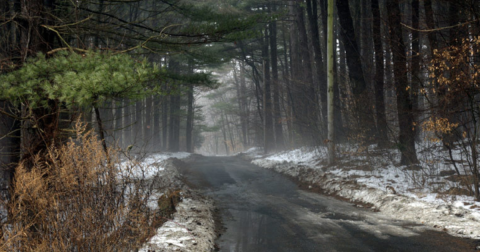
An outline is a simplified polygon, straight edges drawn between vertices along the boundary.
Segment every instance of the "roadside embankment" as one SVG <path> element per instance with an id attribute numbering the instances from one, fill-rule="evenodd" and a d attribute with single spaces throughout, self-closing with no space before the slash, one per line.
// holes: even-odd
<path id="1" fill-rule="evenodd" d="M 163 225 L 156 230 L 156 234 L 147 241 L 139 251 L 144 252 L 159 252 L 180 251 L 184 252 L 203 251 L 213 251 L 215 246 L 214 242 L 216 237 L 214 220 L 213 215 L 214 208 L 213 201 L 204 197 L 192 190 L 182 182 L 181 175 L 178 171 L 179 167 L 185 163 L 180 159 L 186 159 L 190 155 L 173 153 L 168 155 L 162 154 L 153 155 L 142 160 L 140 165 L 135 166 L 141 168 L 129 173 L 139 178 L 153 181 L 156 193 L 153 194 L 149 203 L 149 207 L 158 211 L 165 211 L 165 208 L 171 209 L 173 213 Z M 170 197 L 170 195 L 176 195 L 176 197 Z"/>

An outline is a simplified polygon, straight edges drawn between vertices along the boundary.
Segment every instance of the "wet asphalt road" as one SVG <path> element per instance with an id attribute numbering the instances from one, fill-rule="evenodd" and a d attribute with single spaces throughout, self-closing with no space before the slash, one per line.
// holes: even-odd
<path id="1" fill-rule="evenodd" d="M 375 213 L 370 210 L 356 207 L 349 203 L 326 196 L 300 190 L 298 186 L 285 177 L 274 172 L 253 165 L 246 161 L 236 157 L 200 157 L 188 165 L 183 172 L 188 183 L 214 199 L 220 211 L 221 217 L 226 230 L 216 242 L 221 251 L 237 252 L 324 251 L 473 251 L 476 245 L 475 241 L 466 239 L 454 238 L 442 232 L 431 231 L 420 225 L 390 219 L 379 213 Z"/>

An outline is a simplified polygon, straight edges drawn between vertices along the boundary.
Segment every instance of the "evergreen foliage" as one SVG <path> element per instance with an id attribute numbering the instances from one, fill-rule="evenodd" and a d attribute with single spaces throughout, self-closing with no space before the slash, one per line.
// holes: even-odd
<path id="1" fill-rule="evenodd" d="M 120 97 L 132 99 L 142 98 L 148 92 L 161 92 L 156 87 L 148 87 L 148 82 L 165 75 L 165 71 L 144 61 L 139 62 L 125 54 L 106 54 L 89 52 L 84 54 L 64 53 L 48 58 L 42 54 L 27 61 L 23 67 L 8 74 L 0 75 L 0 99 L 5 99 L 17 104 L 24 104 L 31 108 L 44 107 L 48 106 L 48 100 L 57 100 L 69 107 L 88 107 L 95 103 L 103 102 L 107 99 Z"/>

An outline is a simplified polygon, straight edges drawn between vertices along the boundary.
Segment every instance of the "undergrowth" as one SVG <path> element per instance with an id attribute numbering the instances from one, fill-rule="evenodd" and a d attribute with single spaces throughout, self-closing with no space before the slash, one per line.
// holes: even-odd
<path id="1" fill-rule="evenodd" d="M 10 200 L 4 202 L 8 213 L 2 224 L 0 246 L 0 251 L 135 251 L 146 241 L 165 220 L 165 216 L 160 211 L 151 209 L 147 206 L 148 200 L 152 195 L 152 184 L 141 180 L 131 180 L 119 179 L 119 152 L 113 149 L 108 150 L 110 157 L 108 163 L 101 142 L 92 132 L 86 132 L 85 127 L 79 126 L 77 130 L 77 137 L 61 147 L 37 154 L 31 167 L 27 167 L 21 162 L 16 169 L 10 193 Z"/>

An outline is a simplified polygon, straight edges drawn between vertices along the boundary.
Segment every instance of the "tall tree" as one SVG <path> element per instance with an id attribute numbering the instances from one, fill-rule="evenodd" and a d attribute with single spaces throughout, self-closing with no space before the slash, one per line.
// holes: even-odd
<path id="1" fill-rule="evenodd" d="M 375 103 L 376 114 L 377 124 L 377 142 L 380 148 L 388 147 L 387 123 L 385 110 L 384 93 L 384 71 L 385 67 L 384 50 L 382 46 L 383 32 L 382 34 L 381 23 L 382 21 L 380 11 L 379 0 L 371 0 L 371 5 L 373 17 L 373 28 L 375 36 L 373 36 L 375 56 L 375 73 L 374 77 Z"/>
<path id="2" fill-rule="evenodd" d="M 186 129 L 186 151 L 192 153 L 194 152 L 193 134 L 194 122 L 194 88 L 193 84 L 189 84 L 187 87 L 187 108 Z M 194 63 L 193 59 L 189 58 L 188 61 L 188 70 L 189 74 L 193 74 L 194 72 Z"/>
<path id="3" fill-rule="evenodd" d="M 327 25 L 328 29 L 327 34 L 327 60 L 328 82 L 328 145 L 328 164 L 330 165 L 334 164 L 335 160 L 335 156 L 334 121 L 334 59 L 335 61 L 334 52 L 334 44 L 335 46 L 334 37 L 334 28 L 333 24 L 334 16 L 334 4 L 335 0 L 328 0 L 328 18 Z"/>
<path id="4" fill-rule="evenodd" d="M 186 151 L 192 153 L 194 152 L 193 134 L 194 120 L 194 89 L 193 85 L 189 85 L 187 88 L 187 106 L 186 137 Z"/>
<path id="5" fill-rule="evenodd" d="M 276 149 L 280 150 L 284 148 L 284 143 L 282 121 L 281 117 L 280 104 L 280 92 L 278 72 L 278 64 L 277 41 L 277 25 L 276 21 L 272 21 L 269 25 L 269 37 L 270 45 L 271 67 L 272 74 L 271 78 L 273 94 L 273 115 L 275 134 L 275 139 Z"/>
<path id="6" fill-rule="evenodd" d="M 367 134 L 363 137 L 366 139 L 376 133 L 375 126 L 370 123 L 373 122 L 373 114 L 372 105 L 370 99 L 368 98 L 367 85 L 363 68 L 363 64 L 360 52 L 359 42 L 356 36 L 353 19 L 351 14 L 349 1 L 345 0 L 346 1 L 336 1 L 336 3 L 341 30 L 341 36 L 346 53 L 346 57 L 348 69 L 348 74 L 355 100 L 355 115 L 358 119 L 359 126 L 362 134 Z"/>
<path id="7" fill-rule="evenodd" d="M 413 0 L 411 4 L 412 14 L 411 12 L 412 27 L 415 29 L 411 31 L 412 35 L 412 49 L 410 53 L 411 59 L 409 64 L 411 77 L 411 85 L 410 94 L 412 101 L 412 111 L 414 114 L 414 123 L 417 124 L 418 120 L 417 116 L 419 108 L 419 89 L 421 85 L 421 76 L 420 72 L 421 67 L 420 60 L 421 55 L 420 36 L 419 30 L 420 28 L 420 0 Z M 419 130 L 415 129 L 415 133 L 418 137 Z"/>
<path id="8" fill-rule="evenodd" d="M 388 18 L 390 29 L 390 41 L 393 57 L 394 72 L 395 76 L 394 80 L 396 93 L 398 119 L 399 123 L 399 133 L 398 142 L 401 153 L 401 165 L 408 165 L 417 164 L 418 162 L 415 146 L 414 118 L 412 101 L 409 94 L 408 87 L 408 80 L 406 76 L 407 70 L 407 58 L 405 45 L 402 32 L 401 19 L 401 14 L 398 0 L 387 1 Z"/>
<path id="9" fill-rule="evenodd" d="M 269 47 L 268 28 L 269 27 L 265 28 L 263 46 L 262 50 L 263 64 L 263 71 L 264 89 L 263 104 L 264 126 L 264 150 L 266 154 L 272 151 L 275 143 L 274 141 L 273 120 L 272 114 L 273 110 L 271 94 L 271 85 L 270 70 Z"/>
<path id="10" fill-rule="evenodd" d="M 325 69 L 325 65 L 322 56 L 320 39 L 318 11 L 317 4 L 317 0 L 307 0 L 306 2 L 309 25 L 311 37 L 311 42 L 314 53 L 314 58 L 316 69 L 315 69 L 317 85 L 318 85 L 318 90 L 320 97 L 322 117 L 321 118 L 321 131 L 324 135 L 327 127 L 327 75 Z"/>
<path id="11" fill-rule="evenodd" d="M 302 137 L 303 142 L 311 142 L 308 144 L 314 144 L 314 140 L 318 140 L 317 133 L 317 126 L 318 122 L 317 113 L 318 108 L 317 103 L 316 90 L 313 78 L 311 54 L 309 48 L 308 36 L 305 23 L 305 9 L 303 5 L 303 1 L 297 0 L 292 2 L 290 11 L 293 16 L 294 20 L 291 33 L 291 54 L 292 84 L 294 102 L 293 104 L 296 108 L 294 115 L 297 126 L 297 134 Z"/>

